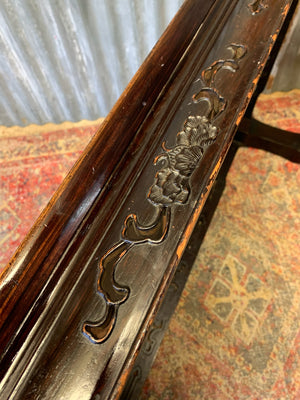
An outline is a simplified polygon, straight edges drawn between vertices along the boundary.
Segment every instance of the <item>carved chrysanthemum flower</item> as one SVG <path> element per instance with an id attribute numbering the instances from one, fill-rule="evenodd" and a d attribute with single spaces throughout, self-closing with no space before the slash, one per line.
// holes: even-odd
<path id="1" fill-rule="evenodd" d="M 190 147 L 185 147 L 176 155 L 175 160 L 175 167 L 182 175 L 186 176 L 190 176 L 193 172 L 201 158 L 202 158 L 203 152 L 202 148 L 199 146 L 194 146 Z"/>
<path id="2" fill-rule="evenodd" d="M 209 122 L 207 118 L 203 116 L 189 116 L 187 120 L 185 121 L 184 126 L 184 133 L 188 139 L 189 145 L 192 146 L 197 146 L 204 147 L 210 144 L 215 140 L 217 133 L 217 128 L 211 124 Z"/>
<path id="3" fill-rule="evenodd" d="M 159 205 L 169 205 L 175 202 L 185 203 L 188 197 L 189 193 L 189 188 L 184 183 L 188 184 L 184 178 L 177 171 L 170 168 L 165 168 L 156 173 L 155 181 L 150 190 L 149 197 L 152 202 Z"/>
<path id="4" fill-rule="evenodd" d="M 158 205 L 168 205 L 175 202 L 182 203 L 186 202 L 190 193 L 189 178 L 194 171 L 203 155 L 205 148 L 211 144 L 215 139 L 217 134 L 217 128 L 210 124 L 207 118 L 203 116 L 189 116 L 184 125 L 183 131 L 179 132 L 176 139 L 176 146 L 168 150 L 163 154 L 158 157 L 158 161 L 164 161 L 164 167 L 156 174 L 155 181 L 150 190 L 148 197 L 152 202 Z"/>

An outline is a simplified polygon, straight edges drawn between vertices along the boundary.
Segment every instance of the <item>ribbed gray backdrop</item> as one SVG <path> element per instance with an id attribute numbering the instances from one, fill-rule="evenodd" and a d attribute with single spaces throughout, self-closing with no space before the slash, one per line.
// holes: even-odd
<path id="1" fill-rule="evenodd" d="M 8 126 L 14 125 L 41 124 L 49 122 L 59 123 L 66 120 L 73 121 L 84 119 L 96 119 L 107 114 L 184 0 L 0 0 L 0 124 Z"/>

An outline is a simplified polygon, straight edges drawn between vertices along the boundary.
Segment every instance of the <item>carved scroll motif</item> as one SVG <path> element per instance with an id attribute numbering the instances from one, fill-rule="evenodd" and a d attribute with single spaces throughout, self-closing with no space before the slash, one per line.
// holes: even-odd
<path id="1" fill-rule="evenodd" d="M 156 174 L 154 180 L 147 197 L 154 207 L 155 216 L 152 224 L 145 226 L 139 224 L 136 214 L 131 214 L 126 218 L 122 231 L 122 239 L 109 250 L 102 258 L 99 266 L 100 270 L 97 287 L 97 291 L 102 295 L 106 304 L 106 310 L 104 316 L 97 321 L 83 323 L 83 333 L 94 343 L 103 343 L 110 335 L 116 322 L 118 309 L 128 298 L 130 294 L 130 290 L 127 286 L 123 286 L 116 282 L 115 275 L 116 269 L 133 246 L 145 243 L 155 244 L 160 243 L 164 240 L 167 234 L 171 215 L 171 207 L 175 204 L 184 204 L 188 202 L 190 191 L 190 178 L 197 167 L 206 150 L 217 138 L 218 128 L 212 123 L 226 109 L 226 101 L 219 93 L 215 86 L 215 78 L 223 69 L 235 73 L 238 69 L 240 59 L 244 57 L 246 50 L 243 45 L 232 44 L 227 48 L 231 53 L 231 58 L 217 61 L 203 71 L 201 76 L 204 86 L 199 92 L 193 95 L 193 102 L 197 104 L 204 101 L 208 104 L 206 115 L 189 116 L 183 124 L 182 130 L 177 134 L 174 147 L 169 149 L 163 144 L 163 153 L 156 157 L 154 164 L 160 164 L 161 168 Z"/>
<path id="2" fill-rule="evenodd" d="M 156 338 L 157 334 L 165 329 L 166 322 L 165 320 L 161 320 L 156 322 L 152 325 L 151 329 L 148 333 L 146 338 L 144 347 L 143 352 L 148 356 L 152 354 L 155 349 L 158 345 Z"/>
<path id="3" fill-rule="evenodd" d="M 119 305 L 125 302 L 130 294 L 130 290 L 128 287 L 119 285 L 115 279 L 115 273 L 117 266 L 134 244 L 149 243 L 157 243 L 162 242 L 167 233 L 170 216 L 170 209 L 166 207 L 160 207 L 158 214 L 153 224 L 146 226 L 139 226 L 136 215 L 130 215 L 125 219 L 122 235 L 124 239 L 112 247 L 102 258 L 100 262 L 100 271 L 97 288 L 97 291 L 102 294 L 106 302 L 106 313 L 99 321 L 83 323 L 83 333 L 91 339 L 95 343 L 100 343 L 106 340 L 112 331 L 116 320 Z"/>
<path id="4" fill-rule="evenodd" d="M 206 85 L 206 87 L 202 88 L 199 92 L 193 95 L 193 102 L 198 103 L 204 101 L 206 101 L 208 105 L 206 116 L 209 120 L 213 120 L 221 114 L 224 110 L 226 106 L 226 102 L 215 87 L 215 79 L 217 75 L 222 69 L 228 70 L 234 73 L 239 69 L 239 61 L 245 56 L 246 50 L 244 46 L 235 44 L 232 44 L 226 48 L 231 52 L 231 57 L 227 59 L 222 59 L 215 62 L 209 67 L 204 70 L 201 75 L 203 81 Z"/>
<path id="5" fill-rule="evenodd" d="M 250 10 L 253 15 L 260 13 L 263 10 L 268 7 L 265 3 L 264 0 L 256 0 L 254 1 L 248 5 L 248 6 Z"/>

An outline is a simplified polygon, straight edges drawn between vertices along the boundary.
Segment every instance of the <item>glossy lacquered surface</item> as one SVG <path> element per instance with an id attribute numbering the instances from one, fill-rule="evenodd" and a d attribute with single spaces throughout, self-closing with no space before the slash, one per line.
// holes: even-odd
<path id="1" fill-rule="evenodd" d="M 257 1 L 189 0 L 184 5 L 105 121 L 89 146 L 61 187 L 6 270 L 1 281 L 1 398 L 26 399 L 99 399 L 119 397 L 145 336 L 171 280 L 207 197 L 254 91 L 292 2 L 288 0 Z"/>

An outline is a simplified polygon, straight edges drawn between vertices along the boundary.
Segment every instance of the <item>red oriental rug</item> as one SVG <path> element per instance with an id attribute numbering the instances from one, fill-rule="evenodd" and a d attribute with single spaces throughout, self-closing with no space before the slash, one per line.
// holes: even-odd
<path id="1" fill-rule="evenodd" d="M 140 400 L 169 400 L 173 399 L 212 400 L 300 400 L 300 183 L 300 166 L 275 155 L 257 149 L 239 148 L 227 177 L 225 189 L 206 235 L 179 303 L 168 328 L 145 386 Z M 260 96 L 255 112 L 255 117 L 264 122 L 285 129 L 300 133 L 300 91 Z"/>
<path id="2" fill-rule="evenodd" d="M 260 150 L 241 148 L 236 155 L 227 178 L 227 184 L 180 301 L 171 322 L 141 396 L 141 400 L 201 399 L 208 400 L 300 400 L 300 314 L 300 167 L 280 157 Z M 100 121 L 86 122 L 71 124 L 5 128 L 0 129 L 0 170 L 1 178 L 0 201 L 0 271 L 4 267 L 70 168 L 95 132 Z M 281 93 L 260 96 L 254 115 L 263 122 L 300 133 L 300 91 L 295 90 L 286 94 Z"/>
<path id="3" fill-rule="evenodd" d="M 0 258 L 0 271 L 4 268 L 55 191 L 90 140 L 103 119 L 94 122 L 84 121 L 76 124 L 67 122 L 60 125 L 48 124 L 43 126 L 31 125 L 25 128 L 15 127 L 0 127 L 0 243 L 1 247 Z"/>

